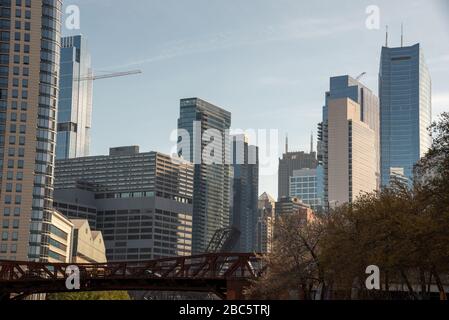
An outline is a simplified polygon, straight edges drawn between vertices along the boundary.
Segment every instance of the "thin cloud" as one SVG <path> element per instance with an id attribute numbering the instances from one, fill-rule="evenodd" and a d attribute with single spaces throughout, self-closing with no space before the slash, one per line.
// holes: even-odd
<path id="1" fill-rule="evenodd" d="M 141 58 L 136 58 L 126 63 L 119 66 L 112 66 L 102 68 L 122 68 L 129 67 L 168 60 L 189 55 L 198 54 L 248 46 L 260 45 L 274 42 L 327 37 L 342 33 L 360 29 L 360 23 L 352 22 L 348 22 L 342 19 L 324 19 L 309 18 L 305 19 L 295 19 L 279 25 L 270 25 L 261 29 L 244 32 L 240 30 L 219 33 L 197 38 L 182 39 L 164 44 L 155 54 Z"/>

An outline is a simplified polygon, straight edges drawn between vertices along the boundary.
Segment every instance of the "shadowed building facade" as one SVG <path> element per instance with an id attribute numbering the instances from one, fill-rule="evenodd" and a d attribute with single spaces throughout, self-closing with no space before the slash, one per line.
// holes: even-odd
<path id="1" fill-rule="evenodd" d="M 293 175 L 294 171 L 308 168 L 309 169 L 315 169 L 318 165 L 317 154 L 312 149 L 310 153 L 302 152 L 288 152 L 288 142 L 287 140 L 286 147 L 286 151 L 281 159 L 279 159 L 278 186 L 279 199 L 286 197 L 290 197 L 290 179 Z"/>
<path id="2" fill-rule="evenodd" d="M 259 171 L 258 148 L 249 144 L 247 139 L 244 135 L 232 136 L 233 163 L 232 166 L 232 188 L 233 192 L 232 203 L 232 219 L 231 224 L 240 231 L 240 237 L 234 249 L 234 252 L 248 253 L 257 251 L 256 238 L 258 215 L 258 195 Z"/>
<path id="3" fill-rule="evenodd" d="M 155 152 L 140 153 L 137 146 L 130 147 L 110 148 L 110 155 L 69 159 L 57 161 L 55 178 L 55 207 L 70 219 L 88 219 L 91 223 L 92 229 L 102 232 L 106 248 L 107 261 L 147 260 L 155 258 L 191 255 L 192 232 L 193 165 L 188 162 Z"/>

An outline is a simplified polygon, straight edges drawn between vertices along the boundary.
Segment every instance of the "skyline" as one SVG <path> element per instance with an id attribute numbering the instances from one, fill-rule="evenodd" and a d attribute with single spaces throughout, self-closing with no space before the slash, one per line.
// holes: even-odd
<path id="1" fill-rule="evenodd" d="M 66 1 L 64 5 L 77 4 L 81 11 L 81 29 L 70 32 L 63 30 L 63 35 L 82 34 L 88 39 L 95 71 L 112 71 L 140 68 L 145 72 L 141 76 L 95 82 L 94 88 L 94 106 L 92 136 L 92 155 L 106 154 L 109 147 L 125 145 L 139 145 L 146 151 L 153 150 L 168 153 L 172 147 L 169 137 L 171 130 L 176 128 L 177 109 L 181 98 L 197 96 L 220 106 L 232 112 L 232 128 L 252 128 L 279 129 L 279 152 L 283 151 L 283 139 L 288 132 L 291 149 L 309 151 L 310 131 L 316 133 L 330 76 L 346 74 L 356 76 L 363 72 L 369 73 L 361 80 L 377 95 L 377 80 L 381 47 L 385 41 L 385 25 L 390 24 L 390 46 L 400 45 L 400 25 L 403 20 L 405 27 L 405 45 L 422 43 L 433 81 L 433 99 L 434 117 L 449 106 L 449 90 L 444 86 L 449 72 L 449 44 L 440 38 L 447 38 L 448 25 L 444 20 L 444 2 L 402 1 L 391 4 L 386 1 L 376 1 L 381 10 L 381 30 L 369 30 L 365 27 L 366 7 L 372 3 L 365 1 L 355 4 L 349 0 L 335 4 L 329 1 L 326 12 L 318 10 L 323 5 L 285 1 L 278 2 L 258 1 L 258 12 L 252 12 L 250 3 L 237 3 L 233 6 L 212 2 L 196 1 L 188 5 L 171 2 L 150 1 L 144 4 L 137 2 L 127 8 L 126 16 L 110 1 Z M 260 193 L 266 191 L 275 197 L 277 193 L 277 175 L 260 177 Z M 133 126 L 124 131 L 112 130 L 122 122 L 133 122 Z M 95 19 L 102 15 L 102 25 L 97 27 Z M 160 110 L 157 118 L 148 115 L 156 109 Z M 117 21 L 126 21 L 124 28 Z"/>

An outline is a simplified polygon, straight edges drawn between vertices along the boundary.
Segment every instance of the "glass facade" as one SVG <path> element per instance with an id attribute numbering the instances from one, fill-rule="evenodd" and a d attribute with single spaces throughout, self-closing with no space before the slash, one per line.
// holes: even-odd
<path id="1" fill-rule="evenodd" d="M 193 239 L 192 249 L 193 253 L 204 253 L 210 241 L 217 230 L 230 225 L 230 191 L 231 167 L 227 158 L 230 153 L 230 144 L 225 141 L 229 140 L 227 134 L 231 124 L 231 114 L 227 111 L 220 108 L 198 98 L 181 99 L 180 114 L 178 121 L 178 128 L 188 133 L 188 137 L 180 135 L 179 142 L 180 149 L 179 154 L 186 160 L 195 163 L 194 191 L 193 204 Z M 213 158 L 219 158 L 221 163 L 206 164 L 202 162 L 202 152 L 211 142 L 214 146 L 216 153 Z M 204 135 L 210 128 L 220 135 L 221 139 L 205 141 Z"/>
<path id="2" fill-rule="evenodd" d="M 294 171 L 293 175 L 290 179 L 290 197 L 295 198 L 299 198 L 304 203 L 310 206 L 313 210 L 318 211 L 322 210 L 323 206 L 323 193 L 322 180 L 323 170 L 321 165 L 316 169 L 308 169 L 298 170 Z"/>
<path id="3" fill-rule="evenodd" d="M 78 36 L 66 37 L 62 38 L 60 80 L 59 84 L 60 86 L 58 116 L 58 127 L 56 153 L 57 159 L 65 159 L 88 156 L 90 147 L 90 134 L 92 111 L 92 90 L 93 86 L 91 62 L 91 58 L 88 49 L 86 39 L 79 35 Z"/>
<path id="4" fill-rule="evenodd" d="M 33 194 L 30 234 L 29 259 L 36 260 L 46 260 L 48 255 L 50 228 L 53 209 L 53 189 L 56 133 L 56 115 L 58 103 L 58 85 L 60 54 L 61 24 L 61 15 L 62 1 L 56 0 L 42 0 L 41 51 L 39 97 L 37 136 Z"/>
<path id="5" fill-rule="evenodd" d="M 232 225 L 240 231 L 240 237 L 234 249 L 235 252 L 240 252 L 244 253 L 257 251 L 256 237 L 258 218 L 258 187 L 259 179 L 258 150 L 256 146 L 250 145 L 244 136 L 234 136 L 232 140 L 233 142 L 233 171 L 232 188 L 233 192 L 232 203 Z"/>
<path id="6" fill-rule="evenodd" d="M 381 154 L 382 186 L 388 186 L 392 171 L 402 170 L 405 178 L 412 182 L 414 165 L 423 157 L 430 147 L 432 140 L 427 130 L 431 123 L 432 116 L 431 101 L 431 81 L 428 69 L 425 63 L 423 51 L 419 44 L 408 47 L 393 48 L 383 47 L 382 51 L 379 82 L 381 110 Z"/>

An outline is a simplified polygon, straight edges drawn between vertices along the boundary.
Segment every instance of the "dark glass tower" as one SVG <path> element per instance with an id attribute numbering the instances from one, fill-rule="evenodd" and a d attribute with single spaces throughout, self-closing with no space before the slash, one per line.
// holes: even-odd
<path id="1" fill-rule="evenodd" d="M 425 154 L 431 146 L 432 140 L 427 130 L 431 123 L 432 116 L 431 101 L 431 79 L 424 58 L 423 51 L 419 44 L 413 46 L 393 48 L 383 47 L 382 51 L 379 80 L 381 124 L 381 166 L 382 186 L 388 186 L 391 177 L 399 174 L 411 181 L 413 177 L 413 167 Z"/>
<path id="2" fill-rule="evenodd" d="M 229 132 L 231 121 L 231 113 L 223 109 L 197 98 L 181 99 L 180 106 L 180 117 L 178 121 L 178 133 L 180 141 L 179 155 L 186 160 L 195 163 L 193 209 L 193 220 L 192 253 L 204 253 L 215 232 L 219 229 L 230 226 L 230 165 L 229 157 L 230 153 Z M 213 146 L 214 150 L 208 153 L 206 149 Z M 206 161 L 210 158 L 216 161 Z M 214 139 L 209 135 L 215 135 Z M 203 153 L 208 154 L 203 157 Z"/>
<path id="3" fill-rule="evenodd" d="M 233 169 L 232 188 L 233 192 L 232 211 L 232 225 L 240 231 L 240 237 L 233 251 L 245 253 L 257 251 L 256 241 L 257 237 L 258 209 L 258 195 L 259 171 L 258 150 L 257 146 L 249 145 L 245 136 L 232 136 L 233 156 Z"/>

